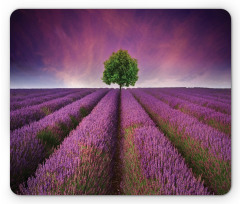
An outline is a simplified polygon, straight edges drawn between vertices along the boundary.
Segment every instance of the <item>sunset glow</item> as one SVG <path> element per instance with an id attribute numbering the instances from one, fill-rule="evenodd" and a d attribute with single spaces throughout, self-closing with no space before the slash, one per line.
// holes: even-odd
<path id="1" fill-rule="evenodd" d="M 120 49 L 128 50 L 129 54 L 138 60 L 139 74 L 139 79 L 134 87 L 206 87 L 231 88 L 231 20 L 229 14 L 223 10 L 17 10 L 11 15 L 10 36 L 10 64 L 11 88 L 32 88 L 73 87 L 109 87 L 101 81 L 104 68 L 103 62 L 114 52 Z M 110 87 L 119 87 L 112 85 Z"/>

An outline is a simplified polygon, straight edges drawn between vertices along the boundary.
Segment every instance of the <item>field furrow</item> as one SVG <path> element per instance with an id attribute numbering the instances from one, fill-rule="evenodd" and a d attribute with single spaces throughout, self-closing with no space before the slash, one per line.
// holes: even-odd
<path id="1" fill-rule="evenodd" d="M 77 89 L 28 89 L 10 90 L 11 97 L 10 101 L 18 109 L 10 111 L 10 186 L 14 193 L 24 195 L 161 195 L 223 195 L 230 191 L 231 183 L 231 89 L 181 88 L 144 88 L 128 89 L 81 88 Z"/>
<path id="2" fill-rule="evenodd" d="M 157 124 L 158 124 L 160 129 L 164 132 L 182 155 L 187 163 L 193 170 L 194 174 L 203 178 L 205 184 L 216 194 L 223 194 L 229 191 L 231 184 L 231 140 L 227 135 L 199 122 L 198 120 L 179 111 L 171 108 L 166 104 L 152 96 L 139 90 L 132 90 L 133 94 L 140 103 L 146 110 Z"/>
<path id="3" fill-rule="evenodd" d="M 173 91 L 171 92 L 170 92 L 172 95 L 179 98 L 202 106 L 205 107 L 215 110 L 215 111 L 230 115 L 231 115 L 231 103 L 229 103 L 227 104 L 219 101 L 208 99 L 201 98 L 199 97 L 193 96 L 189 93 L 190 94 L 183 94 L 176 92 L 178 91 Z M 169 92 L 170 91 L 163 90 L 163 93 L 169 94 Z"/>
<path id="4" fill-rule="evenodd" d="M 167 104 L 172 108 L 182 111 L 182 112 L 197 118 L 199 121 L 204 123 L 215 128 L 220 131 L 225 133 L 230 136 L 231 134 L 231 116 L 220 112 L 217 112 L 212 109 L 193 103 L 187 101 L 174 96 L 168 95 L 161 92 L 157 90 L 145 89 L 143 90 L 150 94 L 159 99 Z"/>
<path id="5" fill-rule="evenodd" d="M 214 101 L 218 101 L 226 104 L 231 104 L 231 97 L 226 98 L 222 98 L 222 96 L 214 96 L 210 94 L 203 95 L 199 94 L 195 93 L 197 94 L 190 94 L 196 97 L 205 99 Z"/>
<path id="6" fill-rule="evenodd" d="M 74 102 L 49 115 L 38 121 L 22 127 L 11 132 L 10 145 L 10 172 L 11 188 L 16 192 L 19 184 L 23 182 L 36 170 L 37 166 L 47 158 L 69 133 L 73 129 L 78 125 L 82 118 L 89 114 L 94 107 L 100 100 L 108 91 L 107 89 L 101 89 L 80 99 Z"/>
<path id="7" fill-rule="evenodd" d="M 200 178 L 196 179 L 191 171 L 186 165 L 184 160 L 171 143 L 157 127 L 148 115 L 129 92 L 124 90 L 121 95 L 121 127 L 123 138 L 122 150 L 123 171 L 122 190 L 124 194 L 135 195 L 157 194 L 158 195 L 205 195 L 209 194 L 208 190 L 204 186 Z"/>
<path id="8" fill-rule="evenodd" d="M 111 180 L 113 176 L 113 165 L 112 160 L 115 153 L 115 147 L 117 131 L 119 94 L 119 90 L 112 90 L 104 97 L 87 117 L 83 119 L 83 120 L 75 130 L 73 130 L 56 151 L 49 157 L 44 164 L 39 166 L 35 173 L 35 176 L 28 179 L 27 185 L 21 185 L 20 188 L 22 194 L 29 194 L 33 195 L 37 194 L 48 195 L 61 195 L 65 194 L 69 195 L 78 194 L 86 194 L 90 195 L 95 194 L 110 194 L 111 190 Z"/>
<path id="9" fill-rule="evenodd" d="M 68 104 L 69 104 L 89 94 L 94 91 L 91 89 L 85 89 L 87 90 L 82 90 L 78 92 L 68 94 L 68 95 L 44 102 L 40 104 L 26 107 L 24 108 L 19 109 L 10 112 L 10 130 L 13 130 L 21 127 L 32 122 L 37 121 L 46 116 L 63 107 Z"/>
<path id="10" fill-rule="evenodd" d="M 60 91 L 57 89 L 11 89 L 10 92 L 10 102 L 18 102 L 29 99 L 29 97 L 33 98 L 36 97 L 40 97 L 45 95 L 54 93 Z M 66 89 L 61 89 L 61 91 L 64 91 Z"/>
<path id="11" fill-rule="evenodd" d="M 15 110 L 30 106 L 31 106 L 43 103 L 50 100 L 55 99 L 59 97 L 62 97 L 75 92 L 78 92 L 78 90 L 64 90 L 66 91 L 62 91 L 55 93 L 49 93 L 51 94 L 44 95 L 40 97 L 39 96 L 33 97 L 28 98 L 27 100 L 14 102 L 10 102 L 10 111 L 15 111 Z"/>
<path id="12" fill-rule="evenodd" d="M 221 102 L 229 104 L 230 102 L 231 104 L 231 92 L 229 89 L 225 90 L 221 90 L 221 92 L 219 92 L 220 90 L 213 89 L 215 90 L 209 89 L 201 89 L 193 88 L 195 89 L 189 88 L 163 88 L 161 90 L 167 93 L 178 94 L 184 94 L 190 96 L 198 97 L 198 98 Z"/>

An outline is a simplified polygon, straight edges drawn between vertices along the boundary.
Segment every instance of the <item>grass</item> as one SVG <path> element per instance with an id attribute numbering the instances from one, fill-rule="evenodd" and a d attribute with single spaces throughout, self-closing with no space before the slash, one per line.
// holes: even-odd
<path id="1" fill-rule="evenodd" d="M 157 120 L 159 127 L 170 140 L 178 150 L 185 159 L 185 160 L 188 165 L 193 171 L 196 177 L 201 177 L 204 181 L 205 185 L 212 191 L 217 194 L 221 195 L 225 194 L 230 190 L 231 184 L 231 161 L 223 161 L 218 159 L 211 154 L 208 149 L 203 147 L 198 141 L 191 138 L 192 137 L 184 134 L 184 130 L 179 134 L 176 129 L 172 127 L 165 122 L 157 115 Z M 150 115 L 154 115 L 152 112 Z M 156 121 L 156 114 L 155 119 Z"/>
<path id="2" fill-rule="evenodd" d="M 108 154 L 93 147 L 79 146 L 82 151 L 81 161 L 76 168 L 76 173 L 73 177 L 71 176 L 65 180 L 63 184 L 62 184 L 56 189 L 52 189 L 52 194 L 59 194 L 57 193 L 64 194 L 70 195 L 81 194 L 93 195 L 106 194 L 110 189 L 110 181 L 108 165 L 110 164 L 109 155 Z M 54 180 L 54 175 L 50 175 Z"/>
<path id="3" fill-rule="evenodd" d="M 49 108 L 45 106 L 46 107 L 41 108 L 41 109 L 46 116 L 52 113 L 50 109 L 51 108 Z"/>
<path id="4" fill-rule="evenodd" d="M 89 112 L 85 107 L 81 107 L 79 111 L 79 112 L 82 117 L 86 117 L 89 113 Z"/>
<path id="5" fill-rule="evenodd" d="M 190 115 L 191 115 L 199 120 L 199 121 L 204 123 L 220 131 L 221 132 L 222 132 L 230 136 L 231 134 L 231 124 L 230 126 L 217 121 L 213 119 L 211 119 L 205 120 L 205 117 L 203 116 L 199 117 L 197 114 L 193 114 L 188 110 L 184 108 L 179 108 L 181 109 L 177 109 L 184 113 Z"/>
<path id="6" fill-rule="evenodd" d="M 217 121 L 212 119 L 210 120 L 205 120 L 204 116 L 199 116 L 199 115 L 195 113 L 195 114 L 191 112 L 187 109 L 183 107 L 180 107 L 180 104 L 176 104 L 173 108 L 179 110 L 184 113 L 192 116 L 198 119 L 199 121 L 204 123 L 224 133 L 228 135 L 231 135 L 231 126 L 223 124 Z M 166 100 L 165 100 L 158 96 L 152 95 L 156 98 L 162 101 L 168 105 L 169 105 L 169 102 Z M 206 103 L 202 105 L 205 107 L 207 107 L 207 103 Z M 149 94 L 151 94 L 150 92 Z M 199 105 L 198 103 L 197 105 Z"/>
<path id="7" fill-rule="evenodd" d="M 178 132 L 176 128 L 172 127 L 168 123 L 168 121 L 164 121 L 159 115 L 151 111 L 151 109 L 144 105 L 135 97 L 136 99 L 142 106 L 156 124 L 158 124 L 159 129 L 167 136 L 172 143 L 178 150 L 180 154 L 184 157 L 187 164 L 192 170 L 196 177 L 201 177 L 204 182 L 205 186 L 207 186 L 209 190 L 219 195 L 224 195 L 230 190 L 231 186 L 231 161 L 223 161 L 218 159 L 212 155 L 210 153 L 207 148 L 204 148 L 199 142 L 195 140 L 189 135 L 184 134 L 185 130 L 183 128 L 182 132 Z"/>
<path id="8" fill-rule="evenodd" d="M 39 132 L 38 131 L 37 137 L 40 141 L 49 148 L 49 147 L 52 148 L 52 147 L 56 148 L 60 143 L 59 139 L 58 139 L 56 134 L 51 130 L 47 128 L 48 129 L 42 130 Z"/>
<path id="9" fill-rule="evenodd" d="M 143 174 L 140 162 L 140 157 L 136 147 L 135 146 L 133 140 L 134 132 L 136 128 L 142 126 L 138 124 L 136 124 L 124 129 L 123 142 L 123 149 L 122 147 L 123 155 L 123 187 L 122 191 L 127 195 L 156 195 L 160 193 L 161 193 L 161 189 L 158 183 L 152 179 L 147 179 Z"/>
<path id="10" fill-rule="evenodd" d="M 37 137 L 45 146 L 48 152 L 48 154 L 49 154 L 53 153 L 51 151 L 52 148 L 56 148 L 62 141 L 71 131 L 77 127 L 82 118 L 86 117 L 89 113 L 89 112 L 85 107 L 81 107 L 79 110 L 79 112 L 78 116 L 69 115 L 70 121 L 67 123 L 60 122 L 54 127 L 48 127 L 42 130 L 37 133 Z M 46 107 L 45 111 L 49 110 Z"/>
<path id="11" fill-rule="evenodd" d="M 43 162 L 53 153 L 54 149 L 58 148 L 58 147 L 64 139 L 67 135 L 68 136 L 71 131 L 76 128 L 80 121 L 90 113 L 90 112 L 87 108 L 83 107 L 82 106 L 79 110 L 79 111 L 77 116 L 69 115 L 69 119 L 66 123 L 60 122 L 57 123 L 53 126 L 49 126 L 39 131 L 36 136 L 39 140 L 44 146 L 45 150 L 44 153 L 43 160 L 37 163 L 36 164 L 34 169 L 30 169 L 28 168 L 20 170 L 23 172 L 19 175 L 11 176 L 11 180 L 10 182 L 11 188 L 14 192 L 18 193 L 19 191 L 19 184 L 22 183 L 26 183 L 27 178 L 29 178 L 34 173 L 36 169 L 38 164 Z M 43 110 L 46 114 L 50 114 L 50 110 L 44 106 Z M 33 160 L 32 162 L 36 162 L 32 159 L 33 158 L 31 154 L 28 155 L 29 159 L 27 160 Z"/>

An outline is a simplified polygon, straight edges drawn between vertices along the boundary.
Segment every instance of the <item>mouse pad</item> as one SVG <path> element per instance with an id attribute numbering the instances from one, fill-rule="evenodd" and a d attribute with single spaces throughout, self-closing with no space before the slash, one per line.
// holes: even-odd
<path id="1" fill-rule="evenodd" d="M 222 195 L 228 193 L 231 187 L 231 16 L 226 10 L 218 9 L 19 9 L 12 13 L 10 19 L 10 188 L 16 195 Z"/>

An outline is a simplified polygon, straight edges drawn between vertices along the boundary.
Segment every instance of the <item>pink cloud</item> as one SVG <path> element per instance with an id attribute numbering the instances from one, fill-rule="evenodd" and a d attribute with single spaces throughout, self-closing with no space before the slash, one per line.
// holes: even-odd
<path id="1" fill-rule="evenodd" d="M 19 36 L 13 38 L 15 51 L 12 56 L 14 62 L 28 63 L 34 69 L 39 69 L 47 75 L 51 75 L 62 81 L 64 85 L 69 87 L 86 86 L 105 86 L 101 80 L 103 69 L 104 71 L 103 63 L 113 52 L 121 48 L 128 50 L 132 57 L 137 58 L 140 67 L 138 85 L 141 86 L 147 83 L 151 86 L 164 86 L 164 82 L 180 85 L 189 83 L 210 77 L 217 73 L 220 79 L 225 78 L 230 84 L 229 73 L 231 73 L 229 35 L 230 30 L 224 29 L 229 27 L 229 22 L 225 18 L 221 12 L 210 11 L 180 10 L 37 10 L 29 12 L 25 9 L 21 14 L 28 19 L 27 33 L 24 26 L 20 25 L 27 21 L 17 23 L 13 29 Z M 221 83 L 221 81 L 215 80 L 214 84 Z M 218 71 L 223 68 L 226 71 Z"/>

